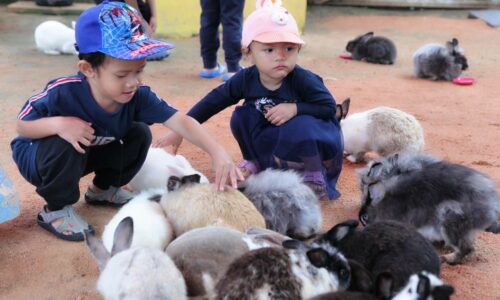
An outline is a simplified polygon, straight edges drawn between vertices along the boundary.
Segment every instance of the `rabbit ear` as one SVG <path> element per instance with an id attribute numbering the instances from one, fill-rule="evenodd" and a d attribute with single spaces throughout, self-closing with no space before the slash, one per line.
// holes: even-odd
<path id="1" fill-rule="evenodd" d="M 380 162 L 376 162 L 372 164 L 366 176 L 371 179 L 377 179 L 381 176 L 383 169 L 383 164 Z"/>
<path id="2" fill-rule="evenodd" d="M 419 279 L 417 287 L 417 294 L 419 295 L 419 299 L 427 299 L 427 298 L 430 294 L 430 281 L 428 277 L 420 274 L 418 274 Z"/>
<path id="3" fill-rule="evenodd" d="M 328 252 L 327 252 L 321 248 L 315 248 L 310 250 L 306 253 L 309 260 L 315 267 L 320 268 L 327 266 L 328 258 L 329 257 Z"/>
<path id="4" fill-rule="evenodd" d="M 306 247 L 306 244 L 303 242 L 298 240 L 292 239 L 287 239 L 289 240 L 284 240 L 282 243 L 283 248 L 287 249 L 291 249 L 295 250 L 302 249 Z"/>
<path id="5" fill-rule="evenodd" d="M 198 174 L 192 174 L 194 175 L 189 175 L 182 177 L 181 182 L 181 184 L 192 183 L 200 183 L 201 176 Z"/>
<path id="6" fill-rule="evenodd" d="M 351 271 L 351 282 L 348 290 L 359 291 L 368 293 L 372 292 L 374 283 L 373 281 L 373 277 L 370 271 L 369 271 L 361 264 L 355 260 L 348 259 L 348 263 L 350 267 Z"/>
<path id="7" fill-rule="evenodd" d="M 368 190 L 369 196 L 371 199 L 370 205 L 376 205 L 384 198 L 385 194 L 385 189 L 384 185 L 380 182 L 369 185 Z"/>
<path id="8" fill-rule="evenodd" d="M 175 176 L 170 176 L 167 182 L 167 190 L 169 191 L 173 191 L 179 189 L 181 185 L 181 180 L 179 177 Z"/>
<path id="9" fill-rule="evenodd" d="M 375 293 L 378 298 L 385 299 L 390 299 L 392 295 L 392 292 L 394 279 L 391 273 L 387 272 L 382 272 L 377 276 L 376 281 Z"/>
<path id="10" fill-rule="evenodd" d="M 454 289 L 452 286 L 448 285 L 444 285 L 440 286 L 435 286 L 431 292 L 433 299 L 450 299 L 450 296 L 454 293 Z"/>
<path id="11" fill-rule="evenodd" d="M 111 256 L 115 255 L 115 254 L 120 252 L 129 248 L 132 242 L 134 225 L 133 224 L 133 219 L 130 217 L 126 217 L 119 223 L 115 231 L 114 236 L 113 245 L 111 253 Z"/>
<path id="12" fill-rule="evenodd" d="M 328 241 L 333 243 L 337 242 L 341 240 L 345 237 L 353 230 L 358 226 L 359 222 L 356 220 L 349 220 L 338 224 L 333 227 L 326 233 L 326 237 Z"/>
<path id="13" fill-rule="evenodd" d="M 111 256 L 110 254 L 104 246 L 102 242 L 102 241 L 97 238 L 91 233 L 85 229 L 84 233 L 86 244 L 90 250 L 93 256 L 97 262 L 99 269 L 102 272 Z"/>
<path id="14" fill-rule="evenodd" d="M 447 50 L 451 53 L 454 53 L 458 48 L 459 43 L 457 39 L 455 38 L 451 39 L 453 40 L 447 42 L 446 45 Z"/>

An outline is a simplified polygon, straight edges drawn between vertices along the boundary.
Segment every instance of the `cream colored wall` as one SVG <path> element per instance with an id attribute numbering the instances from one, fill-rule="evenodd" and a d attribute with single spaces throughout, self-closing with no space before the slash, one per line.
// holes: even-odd
<path id="1" fill-rule="evenodd" d="M 199 30 L 199 20 L 201 12 L 200 4 L 200 0 L 157 0 L 158 24 L 156 35 L 160 37 L 190 37 L 198 34 Z M 283 6 L 286 7 L 295 18 L 301 31 L 302 31 L 305 23 L 307 4 L 307 0 L 282 0 Z M 255 10 L 255 0 L 246 0 L 244 14 L 246 16 Z"/>

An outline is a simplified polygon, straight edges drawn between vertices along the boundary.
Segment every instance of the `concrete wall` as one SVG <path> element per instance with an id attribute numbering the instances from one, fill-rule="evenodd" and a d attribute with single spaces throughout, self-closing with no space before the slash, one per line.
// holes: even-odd
<path id="1" fill-rule="evenodd" d="M 163 37 L 190 37 L 198 34 L 199 30 L 200 18 L 201 10 L 199 0 L 185 0 L 181 1 L 177 0 L 157 0 L 158 20 L 158 26 L 156 34 Z M 284 8 L 285 6 L 295 18 L 301 31 L 303 28 L 305 23 L 307 4 L 307 0 L 282 0 Z M 255 8 L 255 0 L 247 0 L 245 3 L 245 7 L 244 14 L 246 18 Z"/>

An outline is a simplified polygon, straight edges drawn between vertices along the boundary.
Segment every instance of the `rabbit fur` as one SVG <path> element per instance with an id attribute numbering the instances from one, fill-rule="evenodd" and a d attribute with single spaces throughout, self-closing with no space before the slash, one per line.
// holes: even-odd
<path id="1" fill-rule="evenodd" d="M 76 39 L 75 40 L 74 21 L 73 24 L 73 29 L 60 22 L 53 20 L 43 22 L 37 26 L 34 33 L 34 37 L 37 48 L 38 49 L 46 54 L 52 55 L 69 54 L 77 55 L 78 53 L 75 47 Z"/>
<path id="2" fill-rule="evenodd" d="M 191 174 L 197 174 L 201 177 L 200 182 L 205 184 L 209 182 L 206 176 L 193 168 L 186 158 L 181 155 L 173 155 L 160 148 L 155 148 L 151 147 L 148 151 L 144 164 L 139 171 L 129 183 L 129 186 L 136 192 L 152 189 L 166 188 L 166 184 L 170 176 L 176 176 L 180 177 Z"/>
<path id="3" fill-rule="evenodd" d="M 230 228 L 210 226 L 209 227 L 197 228 L 189 231 L 183 234 L 176 239 L 167 247 L 166 252 L 170 256 L 184 276 L 187 287 L 188 296 L 192 297 L 205 295 L 213 297 L 214 293 L 214 285 L 222 276 L 231 262 L 248 251 L 270 246 L 281 247 L 281 241 L 290 238 L 265 229 L 252 229 L 246 234 Z"/>
<path id="4" fill-rule="evenodd" d="M 437 253 L 432 244 L 414 229 L 402 223 L 394 221 L 383 221 L 371 223 L 361 230 L 356 229 L 358 222 L 354 219 L 337 224 L 326 233 L 317 239 L 317 241 L 327 242 L 332 246 L 338 248 L 347 258 L 355 260 L 361 264 L 371 272 L 377 278 L 382 272 L 390 272 L 394 278 L 393 283 L 394 288 L 397 290 L 404 286 L 412 274 L 422 271 L 427 271 L 439 276 L 440 272 L 440 260 Z"/>
<path id="5" fill-rule="evenodd" d="M 282 243 L 285 248 L 271 247 L 253 250 L 244 254 L 231 263 L 226 273 L 217 284 L 216 288 L 217 294 L 216 299 L 292 299 L 306 299 L 322 293 L 346 289 L 350 280 L 350 268 L 348 262 L 333 246 L 326 249 L 319 247 L 309 247 L 297 240 L 287 240 Z"/>
<path id="6" fill-rule="evenodd" d="M 226 226 L 244 232 L 251 227 L 260 227 L 265 228 L 265 222 L 262 216 L 252 203 L 239 191 L 227 185 L 223 192 L 217 192 L 214 184 L 199 184 L 199 175 L 196 174 L 191 176 L 185 176 L 181 179 L 175 176 L 170 176 L 168 184 L 169 188 L 169 192 L 163 195 L 160 203 L 162 207 L 173 226 L 176 237 L 192 229 L 211 225 L 218 226 Z"/>
<path id="7" fill-rule="evenodd" d="M 360 60 L 373 63 L 388 65 L 392 65 L 396 58 L 397 52 L 394 43 L 388 38 L 380 36 L 374 36 L 374 32 L 368 32 L 367 34 L 361 35 L 350 41 L 348 43 L 345 50 L 351 53 L 354 60 Z"/>
<path id="8" fill-rule="evenodd" d="M 416 50 L 413 56 L 414 73 L 417 77 L 430 79 L 431 80 L 445 80 L 450 81 L 460 76 L 463 70 L 467 70 L 468 66 L 467 60 L 462 49 L 459 47 L 459 43 L 457 39 L 453 38 L 452 41 L 446 42 L 446 47 L 438 44 L 427 44 Z"/>
<path id="9" fill-rule="evenodd" d="M 454 289 L 452 286 L 443 284 L 441 280 L 433 274 L 424 271 L 417 274 L 413 274 L 409 279 L 407 284 L 395 295 L 392 298 L 392 300 L 449 300 L 451 295 L 454 293 Z"/>
<path id="10" fill-rule="evenodd" d="M 106 300 L 130 299 L 163 299 L 180 300 L 187 299 L 186 288 L 182 275 L 168 255 L 160 250 L 152 248 L 130 248 L 133 232 L 133 218 L 127 217 L 120 222 L 114 234 L 113 249 L 111 253 L 107 251 L 102 242 L 93 235 L 86 231 L 85 235 L 86 243 L 97 262 L 101 272 L 97 284 L 97 289 Z"/>
<path id="11" fill-rule="evenodd" d="M 387 156 L 398 152 L 418 153 L 422 152 L 425 146 L 423 130 L 420 124 L 415 117 L 400 110 L 388 107 L 377 107 L 366 111 L 353 114 L 341 121 L 341 126 L 344 139 L 344 151 L 346 152 L 348 160 L 355 163 L 363 161 L 366 152 L 375 152 L 381 156 Z"/>
<path id="12" fill-rule="evenodd" d="M 473 169 L 457 164 L 452 163 L 427 155 L 394 155 L 387 158 L 383 158 L 372 162 L 358 174 L 362 193 L 362 206 L 359 213 L 359 218 L 364 225 L 383 220 L 397 220 L 413 226 L 427 239 L 434 242 L 444 241 L 446 245 L 452 248 L 453 252 L 441 258 L 450 264 L 460 263 L 465 256 L 473 251 L 473 243 L 475 232 L 498 226 L 500 213 L 499 199 L 494 182 L 485 175 Z"/>
<path id="13" fill-rule="evenodd" d="M 266 223 L 267 228 L 292 237 L 302 239 L 306 239 L 318 233 L 321 225 L 321 212 L 316 194 L 303 182 L 303 178 L 293 170 L 287 170 L 267 169 L 259 173 L 248 177 L 244 182 L 240 184 L 240 189 L 263 215 Z"/>
<path id="14" fill-rule="evenodd" d="M 173 229 L 162 208 L 158 201 L 161 199 L 162 190 L 150 190 L 141 193 L 133 198 L 118 211 L 108 223 L 105 227 L 103 233 L 102 238 L 104 245 L 108 251 L 111 251 L 113 245 L 114 233 L 119 223 L 126 217 L 131 217 L 134 222 L 134 233 L 131 248 L 140 247 L 149 247 L 164 250 L 167 245 L 173 240 L 174 236 Z"/>

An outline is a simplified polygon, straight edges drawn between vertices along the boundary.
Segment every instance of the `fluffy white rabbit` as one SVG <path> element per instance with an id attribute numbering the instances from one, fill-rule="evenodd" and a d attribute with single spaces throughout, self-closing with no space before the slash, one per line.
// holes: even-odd
<path id="1" fill-rule="evenodd" d="M 363 160 L 366 152 L 375 152 L 383 157 L 400 152 L 415 153 L 423 152 L 424 146 L 424 136 L 422 127 L 415 117 L 402 111 L 388 107 L 378 107 L 367 111 L 353 114 L 341 121 L 341 125 L 344 139 L 344 150 L 348 155 L 347 159 L 352 162 L 359 162 Z"/>
<path id="2" fill-rule="evenodd" d="M 174 239 L 174 233 L 171 225 L 158 201 L 161 199 L 162 190 L 152 190 L 143 192 L 136 196 L 121 208 L 113 217 L 105 227 L 102 237 L 104 245 L 108 251 L 112 250 L 114 235 L 117 227 L 120 222 L 127 217 L 131 217 L 134 222 L 134 233 L 131 248 L 142 247 L 146 247 L 155 248 L 160 250 L 164 250 L 168 244 Z"/>
<path id="3" fill-rule="evenodd" d="M 38 49 L 46 54 L 52 55 L 69 54 L 77 55 L 78 53 L 75 48 L 75 33 L 74 28 L 76 22 L 72 22 L 73 29 L 58 21 L 53 20 L 49 20 L 38 25 L 35 30 L 34 35 L 35 42 Z"/>
<path id="4" fill-rule="evenodd" d="M 181 155 L 173 155 L 160 148 L 150 148 L 145 161 L 142 167 L 132 180 L 129 182 L 129 186 L 136 192 L 152 189 L 165 189 L 169 178 L 172 176 L 182 177 L 187 175 L 196 174 L 201 175 L 200 183 L 209 183 L 208 179 L 201 173 L 193 168 L 187 160 L 186 158 Z"/>
<path id="5" fill-rule="evenodd" d="M 86 243 L 97 263 L 101 272 L 97 284 L 97 288 L 105 300 L 124 299 L 139 299 L 144 300 L 163 299 L 180 300 L 187 299 L 186 285 L 182 275 L 170 257 L 162 251 L 157 249 L 144 247 L 140 248 L 130 248 L 134 230 L 134 223 L 131 217 L 127 217 L 120 222 L 114 235 L 113 245 L 111 253 L 105 248 L 101 241 L 87 231 L 85 233 Z"/>

